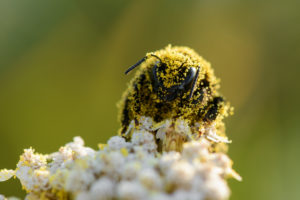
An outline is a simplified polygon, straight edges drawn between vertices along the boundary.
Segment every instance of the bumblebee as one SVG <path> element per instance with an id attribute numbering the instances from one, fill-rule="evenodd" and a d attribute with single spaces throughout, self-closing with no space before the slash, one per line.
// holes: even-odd
<path id="1" fill-rule="evenodd" d="M 120 119 L 121 125 L 120 134 L 128 139 L 129 135 L 125 134 L 131 122 L 138 124 L 139 120 L 142 116 L 150 117 L 154 122 L 159 123 L 167 119 L 183 119 L 192 127 L 197 127 L 197 131 L 200 135 L 203 128 L 209 127 L 213 124 L 217 128 L 218 134 L 224 135 L 224 129 L 223 118 L 227 116 L 230 110 L 230 106 L 219 93 L 219 80 L 215 77 L 214 72 L 209 63 L 190 48 L 181 46 L 173 46 L 169 45 L 163 49 L 149 53 L 126 71 L 125 74 L 127 74 L 134 69 L 138 67 L 136 74 L 129 84 L 128 88 L 124 93 L 120 104 Z"/>

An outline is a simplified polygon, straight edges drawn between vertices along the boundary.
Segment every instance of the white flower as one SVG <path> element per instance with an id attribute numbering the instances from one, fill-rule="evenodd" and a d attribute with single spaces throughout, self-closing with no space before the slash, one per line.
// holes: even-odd
<path id="1" fill-rule="evenodd" d="M 209 153 L 208 149 L 210 145 L 208 141 L 204 139 L 203 139 L 199 141 L 192 141 L 188 143 L 184 144 L 183 150 L 182 152 L 182 156 L 188 159 L 192 160 L 198 158 L 203 160 L 204 159 L 208 158 L 210 153 Z"/>
<path id="2" fill-rule="evenodd" d="M 23 154 L 20 159 L 20 160 L 17 165 L 17 167 L 28 166 L 33 169 L 38 169 L 38 168 L 46 166 L 48 155 L 43 155 L 35 153 L 34 154 L 34 150 L 31 148 L 29 149 L 25 149 Z"/>
<path id="3" fill-rule="evenodd" d="M 53 173 L 58 169 L 61 168 L 65 168 L 76 159 L 89 155 L 92 156 L 96 153 L 95 152 L 94 150 L 88 147 L 84 147 L 84 142 L 81 137 L 74 137 L 73 142 L 67 143 L 64 147 L 60 147 L 59 152 L 52 153 L 49 157 L 53 161 L 49 163 L 49 167 L 52 174 Z"/>
<path id="4" fill-rule="evenodd" d="M 153 129 L 153 122 L 152 118 L 143 116 L 141 116 L 139 121 L 140 123 L 141 129 L 146 129 L 144 130 L 152 131 Z"/>
<path id="5" fill-rule="evenodd" d="M 138 161 L 133 160 L 132 162 L 127 162 L 123 167 L 123 169 L 121 173 L 122 174 L 122 178 L 125 180 L 131 180 L 135 178 L 141 169 L 142 167 L 140 162 Z"/>
<path id="6" fill-rule="evenodd" d="M 223 169 L 223 175 L 225 176 L 232 177 L 239 181 L 243 180 L 242 179 L 240 175 L 235 172 L 232 168 L 232 162 L 229 157 L 225 154 L 220 153 L 216 153 L 212 155 L 211 156 L 210 161 L 217 167 L 219 167 Z"/>
<path id="7" fill-rule="evenodd" d="M 191 163 L 187 162 L 182 160 L 182 161 L 177 162 L 170 166 L 169 170 L 166 173 L 166 179 L 168 184 L 173 185 L 176 187 L 182 188 L 184 189 L 188 189 L 191 187 L 193 178 L 194 178 L 195 172 L 195 170 Z"/>
<path id="8" fill-rule="evenodd" d="M 48 171 L 43 167 L 42 167 L 39 169 L 34 169 L 29 166 L 23 166 L 19 165 L 18 169 L 16 171 L 16 177 L 18 177 L 25 188 L 30 191 L 36 191 L 36 192 L 49 189 L 50 187 L 48 183 L 49 181 L 49 171 Z"/>
<path id="9" fill-rule="evenodd" d="M 73 152 L 70 148 L 65 147 L 61 147 L 59 150 L 59 152 L 56 152 L 52 154 L 49 156 L 52 160 L 51 164 L 50 162 L 49 165 L 49 166 L 51 173 L 53 173 L 60 168 L 65 168 L 65 167 L 68 162 L 66 161 L 73 161 L 74 157 Z"/>
<path id="10" fill-rule="evenodd" d="M 73 142 L 69 143 L 65 145 L 66 147 L 71 149 L 74 152 L 75 156 L 80 157 L 88 155 L 94 155 L 95 151 L 92 149 L 88 147 L 84 147 L 84 142 L 82 138 L 78 136 L 76 137 L 74 137 Z"/>
<path id="11" fill-rule="evenodd" d="M 112 151 L 105 154 L 102 154 L 102 158 L 103 166 L 102 172 L 104 173 L 108 176 L 113 179 L 119 179 L 121 173 L 123 169 L 122 168 L 125 164 L 125 158 L 121 153 L 116 151 Z"/>
<path id="12" fill-rule="evenodd" d="M 157 146 L 155 142 L 153 134 L 149 133 L 148 131 L 142 130 L 137 130 L 132 134 L 132 138 L 131 141 L 132 145 L 137 146 L 142 145 L 143 149 L 144 149 L 150 152 L 156 152 L 157 150 Z"/>
<path id="13" fill-rule="evenodd" d="M 38 194 L 32 193 L 30 193 L 25 196 L 25 200 L 40 200 L 40 198 Z"/>
<path id="14" fill-rule="evenodd" d="M 92 200 L 90 195 L 87 191 L 83 191 L 78 194 L 77 195 L 75 199 L 78 200 Z"/>
<path id="15" fill-rule="evenodd" d="M 230 191 L 225 181 L 224 180 L 219 178 L 220 179 L 211 179 L 207 180 L 203 186 L 202 190 L 205 195 L 206 199 L 220 200 L 227 199 L 229 198 L 230 192 Z"/>
<path id="16" fill-rule="evenodd" d="M 147 198 L 147 199 L 152 200 L 173 200 L 173 198 L 169 195 L 165 193 L 153 193 L 155 194 L 150 194 L 152 195 Z"/>
<path id="17" fill-rule="evenodd" d="M 162 190 L 163 188 L 163 184 L 160 176 L 157 171 L 156 171 L 152 168 L 148 168 L 140 171 L 138 177 L 139 181 L 141 182 L 144 187 L 150 190 Z"/>
<path id="18" fill-rule="evenodd" d="M 124 200 L 139 200 L 146 199 L 148 195 L 147 191 L 143 188 L 139 182 L 131 181 L 121 181 L 118 186 L 117 192 L 118 196 L 119 199 Z"/>
<path id="19" fill-rule="evenodd" d="M 239 180 L 240 176 L 232 169 L 232 162 L 225 153 L 211 153 L 211 142 L 203 137 L 196 141 L 185 142 L 181 152 L 174 151 L 158 153 L 153 129 L 152 121 L 148 118 L 141 118 L 143 124 L 137 129 L 133 129 L 131 140 L 127 142 L 121 136 L 115 136 L 109 139 L 107 147 L 97 151 L 84 146 L 84 141 L 79 137 L 75 137 L 73 141 L 60 148 L 58 152 L 47 155 L 35 154 L 33 149 L 26 149 L 18 162 L 16 170 L 0 170 L 0 180 L 4 181 L 15 175 L 19 180 L 28 193 L 25 199 L 36 200 L 46 196 L 52 199 L 61 199 L 69 197 L 79 200 L 110 200 L 114 199 L 129 200 L 195 200 L 203 200 L 207 199 L 224 200 L 229 199 L 230 191 L 226 181 L 226 177 L 233 177 Z M 174 129 L 177 134 L 185 134 L 190 131 L 185 121 L 179 120 L 170 128 L 171 121 L 167 120 L 155 130 L 161 131 L 159 138 L 172 136 Z"/>
<path id="20" fill-rule="evenodd" d="M 177 190 L 172 196 L 172 200 L 202 200 L 202 199 L 204 200 L 203 195 L 202 197 L 201 193 L 194 191 Z M 213 200 L 215 200 L 214 198 Z"/>
<path id="21" fill-rule="evenodd" d="M 15 170 L 11 170 L 3 169 L 1 170 L 0 171 L 0 182 L 1 182 L 5 181 L 9 179 L 15 175 Z"/>
<path id="22" fill-rule="evenodd" d="M 127 143 L 126 143 L 125 139 L 119 136 L 114 136 L 110 138 L 107 143 L 110 150 L 121 150 L 119 149 L 123 148 L 127 147 Z"/>
<path id="23" fill-rule="evenodd" d="M 80 191 L 85 190 L 92 184 L 95 179 L 94 175 L 93 174 L 89 169 L 84 167 L 84 168 L 79 167 L 79 169 L 77 166 L 69 172 L 67 178 L 66 176 L 66 181 L 65 188 L 67 191 L 71 191 L 75 193 L 77 192 L 75 191 Z M 80 160 L 80 162 L 85 162 L 82 160 Z"/>
<path id="24" fill-rule="evenodd" d="M 106 177 L 103 177 L 94 182 L 93 185 L 92 185 L 89 193 L 92 200 L 106 200 L 113 199 L 114 196 L 116 192 L 115 189 L 115 185 L 116 185 L 110 178 Z"/>
<path id="25" fill-rule="evenodd" d="M 172 151 L 173 152 L 164 153 L 160 159 L 159 160 L 159 165 L 161 169 L 165 172 L 169 170 L 172 165 L 178 161 L 181 157 L 180 153 Z"/>

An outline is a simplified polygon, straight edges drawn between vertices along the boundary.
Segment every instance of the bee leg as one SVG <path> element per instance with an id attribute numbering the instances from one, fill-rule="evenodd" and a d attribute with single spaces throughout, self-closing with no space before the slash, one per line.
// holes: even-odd
<path id="1" fill-rule="evenodd" d="M 224 99 L 221 97 L 214 97 L 213 100 L 208 103 L 207 108 L 208 109 L 204 116 L 203 120 L 206 121 L 211 121 L 215 120 L 218 114 L 219 110 L 222 105 L 222 102 L 224 102 Z"/>
<path id="2" fill-rule="evenodd" d="M 204 98 L 204 93 L 205 95 L 204 89 L 200 89 L 199 92 L 197 91 L 200 95 L 199 96 L 198 98 L 193 100 L 192 103 L 193 104 L 197 104 L 202 103 L 202 102 Z"/>
<path id="3" fill-rule="evenodd" d="M 131 112 L 129 108 L 129 104 L 130 104 L 128 97 L 125 101 L 124 107 L 122 112 L 121 115 L 121 122 L 122 126 L 121 131 L 121 135 L 123 136 L 129 127 L 128 127 L 130 123 L 131 119 L 130 118 L 130 112 Z"/>
<path id="4" fill-rule="evenodd" d="M 126 132 L 123 134 L 123 137 L 127 140 L 129 140 L 131 137 L 131 131 L 134 129 L 135 125 L 135 120 L 132 120 L 127 128 Z"/>
<path id="5" fill-rule="evenodd" d="M 209 96 L 211 91 L 209 81 L 208 82 L 207 77 L 203 79 L 200 82 L 200 87 L 197 88 L 194 93 L 199 95 L 199 97 L 198 98 L 193 100 L 192 103 L 193 104 L 203 103 L 202 102 L 205 96 Z"/>

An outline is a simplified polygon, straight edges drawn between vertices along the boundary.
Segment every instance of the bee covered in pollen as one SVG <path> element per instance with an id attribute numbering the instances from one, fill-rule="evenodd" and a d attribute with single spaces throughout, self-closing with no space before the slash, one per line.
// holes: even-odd
<path id="1" fill-rule="evenodd" d="M 124 93 L 120 105 L 120 119 L 121 125 L 120 134 L 127 139 L 131 138 L 130 131 L 130 125 L 133 124 L 138 127 L 141 118 L 147 117 L 157 124 L 162 123 L 166 120 L 176 121 L 178 119 L 183 120 L 191 129 L 196 138 L 202 135 L 213 127 L 218 136 L 225 136 L 223 118 L 227 116 L 231 108 L 228 102 L 226 102 L 219 92 L 219 79 L 216 78 L 209 62 L 206 61 L 193 50 L 187 47 L 175 46 L 168 45 L 166 48 L 153 52 L 149 53 L 126 71 L 126 74 L 138 67 L 138 69 L 128 88 Z"/>

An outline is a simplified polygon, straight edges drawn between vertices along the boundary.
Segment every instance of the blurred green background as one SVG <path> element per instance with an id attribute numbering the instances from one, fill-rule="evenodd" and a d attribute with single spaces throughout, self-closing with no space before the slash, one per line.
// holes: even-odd
<path id="1" fill-rule="evenodd" d="M 298 169 L 300 164 L 299 103 L 300 43 L 300 23 L 299 1 L 220 1 L 203 0 L 195 1 L 188 0 L 142 1 L 118 0 L 113 1 L 53 0 L 49 1 L 19 0 L 2 0 L 0 6 L 0 168 L 14 168 L 23 149 L 32 146 L 40 153 L 49 153 L 54 151 L 77 135 L 82 136 L 88 146 L 95 147 L 100 142 L 105 142 L 110 136 L 115 135 L 119 127 L 116 104 L 132 75 L 124 76 L 125 69 L 136 62 L 148 52 L 163 48 L 168 44 L 185 45 L 194 48 L 198 53 L 211 62 L 217 76 L 221 78 L 221 91 L 235 107 L 235 115 L 227 119 L 227 134 L 234 141 L 230 146 L 229 156 L 235 161 L 234 167 L 242 176 L 244 180 L 240 183 L 230 179 L 233 200 L 242 199 L 258 199 L 265 200 L 298 199 L 300 195 L 299 184 L 300 174 Z M 0 194 L 23 196 L 20 185 L 16 179 L 0 184 Z"/>

